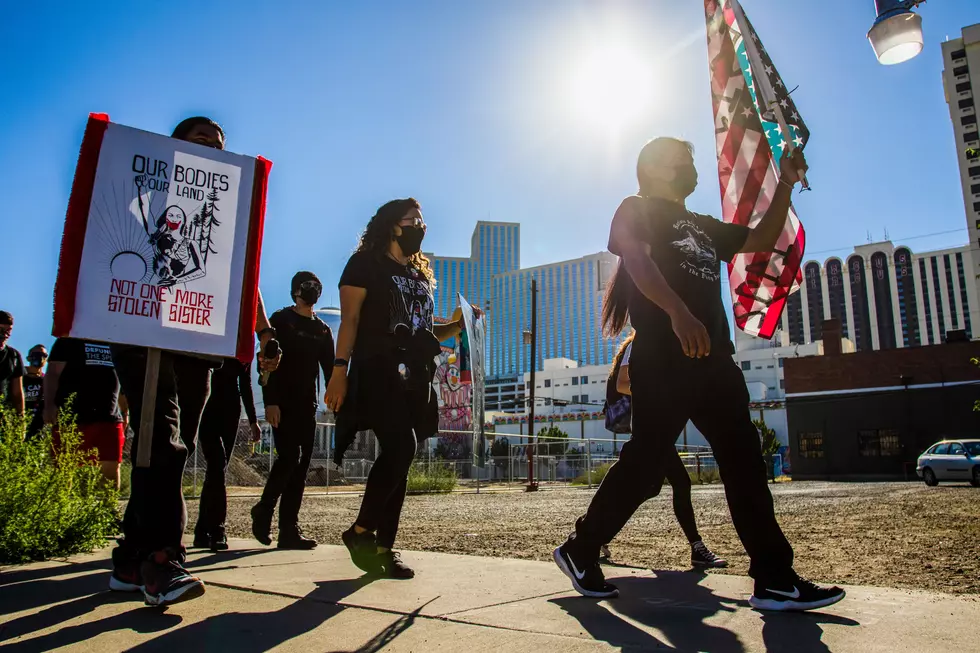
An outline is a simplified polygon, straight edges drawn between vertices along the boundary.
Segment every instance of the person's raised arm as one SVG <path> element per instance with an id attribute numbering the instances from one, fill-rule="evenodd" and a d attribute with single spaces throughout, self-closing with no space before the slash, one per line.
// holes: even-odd
<path id="1" fill-rule="evenodd" d="M 361 309 L 367 294 L 367 289 L 355 286 L 340 286 L 341 321 L 336 344 L 336 358 L 348 361 L 354 350 L 361 313 Z M 344 402 L 347 391 L 347 373 L 348 369 L 346 365 L 337 365 L 333 371 L 327 386 L 325 402 L 333 412 L 339 411 Z"/>
<path id="2" fill-rule="evenodd" d="M 750 229 L 744 244 L 739 251 L 743 253 L 772 252 L 785 226 L 791 202 L 792 191 L 795 185 L 807 171 L 808 166 L 801 150 L 797 149 L 789 156 L 781 157 L 779 179 L 776 192 L 767 211 L 756 225 Z"/>

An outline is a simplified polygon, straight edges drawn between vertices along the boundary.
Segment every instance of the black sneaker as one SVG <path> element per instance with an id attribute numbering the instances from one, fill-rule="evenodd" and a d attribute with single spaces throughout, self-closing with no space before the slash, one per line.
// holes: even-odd
<path id="1" fill-rule="evenodd" d="M 414 578 L 415 572 L 402 561 L 400 553 L 391 550 L 376 554 L 383 569 L 384 577 L 394 579 L 409 579 Z"/>
<path id="2" fill-rule="evenodd" d="M 367 532 L 356 534 L 353 527 L 342 533 L 342 539 L 350 554 L 352 562 L 361 570 L 371 574 L 379 574 L 383 572 L 382 560 L 377 553 L 376 537 L 373 533 Z"/>
<path id="3" fill-rule="evenodd" d="M 691 545 L 691 562 L 692 566 L 697 567 L 724 568 L 728 566 L 727 561 L 716 555 L 701 541 L 697 541 Z"/>
<path id="4" fill-rule="evenodd" d="M 619 595 L 618 589 L 613 585 L 606 582 L 597 560 L 587 562 L 583 560 L 575 561 L 570 553 L 569 541 L 554 550 L 553 557 L 560 570 L 571 580 L 574 589 L 583 596 L 595 598 L 613 598 Z"/>
<path id="5" fill-rule="evenodd" d="M 211 539 L 208 534 L 203 532 L 199 532 L 195 530 L 195 532 L 192 544 L 192 548 L 201 548 L 205 549 L 210 548 L 211 543 Z"/>
<path id="6" fill-rule="evenodd" d="M 143 588 L 145 604 L 155 606 L 163 606 L 196 598 L 204 594 L 205 588 L 203 581 L 189 573 L 182 565 L 183 553 L 168 549 L 155 553 L 142 563 L 141 571 L 145 583 Z"/>
<path id="7" fill-rule="evenodd" d="M 759 610 L 782 611 L 802 611 L 822 608 L 836 603 L 845 597 L 845 591 L 838 587 L 822 587 L 795 574 L 787 582 L 764 582 L 756 580 L 753 594 L 748 601 L 751 606 Z"/>
<path id="8" fill-rule="evenodd" d="M 228 550 L 229 546 L 226 534 L 223 527 L 219 527 L 209 536 L 209 547 L 212 552 L 218 552 Z"/>
<path id="9" fill-rule="evenodd" d="M 280 529 L 276 548 L 290 550 L 311 550 L 317 547 L 317 541 L 311 538 L 305 537 L 298 525 L 291 528 Z"/>
<path id="10" fill-rule="evenodd" d="M 267 546 L 272 544 L 271 533 L 272 511 L 267 511 L 261 504 L 257 504 L 251 509 L 252 527 L 252 532 L 254 537 L 262 544 Z"/>
<path id="11" fill-rule="evenodd" d="M 143 581 L 141 571 L 141 560 L 136 552 L 121 546 L 112 550 L 113 569 L 109 581 L 109 589 L 118 592 L 137 592 L 143 590 Z"/>

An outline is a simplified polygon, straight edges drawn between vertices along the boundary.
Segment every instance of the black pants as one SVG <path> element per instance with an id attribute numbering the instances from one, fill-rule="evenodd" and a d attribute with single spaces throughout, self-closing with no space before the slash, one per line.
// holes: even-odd
<path id="1" fill-rule="evenodd" d="M 206 406 L 202 417 L 199 436 L 200 447 L 206 461 L 206 473 L 200 497 L 198 522 L 195 527 L 195 534 L 199 536 L 216 535 L 223 534 L 227 511 L 227 501 L 225 479 L 226 468 L 232 456 L 240 423 L 240 401 L 237 397 L 234 406 L 219 400 L 214 395 Z"/>
<path id="2" fill-rule="evenodd" d="M 147 468 L 136 467 L 147 353 L 145 348 L 113 347 L 113 358 L 122 391 L 127 396 L 132 416 L 131 425 L 134 435 L 130 452 L 132 465 L 130 498 L 123 524 L 126 545 L 143 555 L 169 547 L 179 548 L 186 523 L 186 507 L 183 497 L 182 478 L 189 447 L 193 446 L 202 411 L 209 393 L 211 368 L 206 360 L 163 351 L 161 355 L 151 453 L 151 465 Z"/>
<path id="3" fill-rule="evenodd" d="M 396 537 L 407 486 L 407 477 L 417 449 L 417 439 L 409 422 L 399 426 L 378 426 L 374 429 L 381 451 L 369 474 L 356 524 L 370 531 L 376 531 L 378 547 L 392 548 Z"/>
<path id="4" fill-rule="evenodd" d="M 306 479 L 311 460 L 316 428 L 316 405 L 312 403 L 305 403 L 301 405 L 280 405 L 280 425 L 273 428 L 274 441 L 277 452 L 277 457 L 273 465 L 259 504 L 263 510 L 271 512 L 279 501 L 279 524 L 280 536 L 296 529 L 305 486 Z"/>
<path id="5" fill-rule="evenodd" d="M 775 518 L 772 497 L 769 491 L 758 431 L 751 421 L 748 409 L 749 399 L 742 374 L 731 358 L 723 354 L 696 360 L 656 350 L 656 343 L 647 343 L 638 335 L 634 341 L 630 364 L 634 436 L 623 447 L 619 459 L 608 472 L 593 499 L 585 516 L 577 522 L 574 546 L 587 558 L 597 558 L 599 546 L 613 539 L 650 493 L 650 478 L 662 478 L 676 439 L 689 418 L 709 441 L 721 474 L 734 526 L 751 560 L 749 575 L 757 579 L 780 579 L 792 570 L 793 552 Z"/>
<path id="6" fill-rule="evenodd" d="M 675 516 L 689 542 L 693 543 L 702 540 L 697 527 L 692 501 L 692 484 L 688 473 L 678 453 L 674 447 L 672 455 L 668 455 L 665 463 L 664 474 L 650 489 L 647 498 L 654 498 L 660 494 L 665 479 L 671 484 L 673 509 Z"/>

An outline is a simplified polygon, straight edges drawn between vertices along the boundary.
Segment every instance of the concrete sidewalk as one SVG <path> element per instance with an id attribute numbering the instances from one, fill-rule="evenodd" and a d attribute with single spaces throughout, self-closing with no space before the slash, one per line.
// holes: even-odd
<path id="1" fill-rule="evenodd" d="M 140 596 L 107 592 L 109 549 L 65 561 L 0 569 L 0 648 L 4 651 L 90 650 L 102 652 L 128 650 L 182 652 L 191 651 L 377 651 L 587 651 L 626 650 L 840 652 L 977 651 L 980 597 L 962 597 L 879 588 L 849 587 L 846 600 L 818 614 L 761 614 L 747 607 L 752 582 L 744 577 L 606 567 L 606 574 L 621 587 L 621 598 L 600 602 L 579 597 L 552 563 L 408 552 L 403 556 L 419 573 L 412 581 L 363 580 L 342 547 L 322 546 L 312 552 L 288 552 L 259 548 L 252 541 L 232 541 L 232 550 L 221 554 L 192 553 L 188 565 L 209 584 L 205 597 L 165 609 L 144 607 Z"/>

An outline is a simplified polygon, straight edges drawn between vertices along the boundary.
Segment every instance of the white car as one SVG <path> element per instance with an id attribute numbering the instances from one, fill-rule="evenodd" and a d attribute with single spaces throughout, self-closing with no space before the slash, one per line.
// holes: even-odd
<path id="1" fill-rule="evenodd" d="M 968 481 L 975 487 L 980 487 L 980 439 L 960 439 L 958 440 L 947 440 L 934 444 L 918 458 L 916 471 L 919 477 L 929 486 L 936 486 L 941 481 Z"/>

